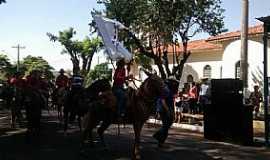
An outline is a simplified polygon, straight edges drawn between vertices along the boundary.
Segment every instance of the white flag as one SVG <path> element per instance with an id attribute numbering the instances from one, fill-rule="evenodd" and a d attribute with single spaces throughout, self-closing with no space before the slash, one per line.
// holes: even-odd
<path id="1" fill-rule="evenodd" d="M 132 54 L 125 48 L 123 44 L 118 41 L 118 33 L 117 35 L 118 29 L 122 29 L 126 28 L 124 25 L 117 21 L 103 17 L 99 15 L 94 15 L 93 13 L 93 18 L 96 24 L 99 34 L 102 38 L 103 42 L 109 57 L 113 60 L 118 60 L 122 58 L 123 58 L 127 61 L 130 61 L 132 58 Z"/>

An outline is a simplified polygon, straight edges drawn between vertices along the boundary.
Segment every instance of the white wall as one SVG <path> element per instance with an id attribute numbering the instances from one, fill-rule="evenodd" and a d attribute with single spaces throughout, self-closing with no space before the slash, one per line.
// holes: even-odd
<path id="1" fill-rule="evenodd" d="M 221 78 L 220 72 L 221 66 L 221 61 L 201 61 L 203 62 L 198 62 L 186 63 L 184 68 L 182 76 L 180 82 L 180 88 L 182 88 L 185 82 L 186 84 L 187 80 L 187 76 L 189 75 L 192 75 L 194 79 L 192 79 L 196 82 L 200 81 L 202 78 L 206 78 L 204 77 L 203 76 L 203 69 L 206 65 L 210 65 L 211 69 L 211 77 L 212 79 L 216 79 Z"/>
<path id="2" fill-rule="evenodd" d="M 250 91 L 253 91 L 253 87 L 254 85 L 258 85 L 262 86 L 260 88 L 264 87 L 263 86 L 263 44 L 261 43 L 249 40 L 248 43 L 248 87 Z M 240 60 L 241 48 L 241 42 L 242 41 L 239 40 L 232 42 L 225 48 L 223 56 L 222 68 L 223 72 L 222 74 L 222 78 L 235 78 L 235 64 Z"/>

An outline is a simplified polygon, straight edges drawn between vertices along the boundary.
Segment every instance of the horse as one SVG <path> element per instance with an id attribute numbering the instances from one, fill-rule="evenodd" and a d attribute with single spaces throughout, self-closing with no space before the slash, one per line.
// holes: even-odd
<path id="1" fill-rule="evenodd" d="M 151 75 L 144 81 L 138 90 L 132 89 L 134 88 L 129 88 L 127 92 L 126 113 L 126 118 L 121 121 L 127 124 L 133 124 L 134 134 L 135 132 L 135 137 L 132 154 L 132 159 L 140 159 L 140 148 L 139 150 L 140 142 L 140 136 L 142 128 L 144 124 L 151 114 L 154 114 L 156 109 L 155 108 L 156 99 L 160 96 L 165 87 L 165 83 L 161 78 L 156 75 Z M 91 134 L 93 129 L 102 122 L 97 132 L 103 145 L 106 146 L 103 135 L 105 130 L 112 124 L 119 124 L 116 108 L 116 99 L 112 92 L 112 88 L 111 87 L 101 92 L 98 87 L 91 87 L 97 89 L 96 93 L 99 93 L 99 98 L 89 104 L 89 109 L 87 114 L 84 119 L 85 119 L 85 128 L 82 134 L 81 145 L 83 152 L 84 140 L 89 136 L 90 143 L 92 142 L 92 138 Z"/>
<path id="2" fill-rule="evenodd" d="M 68 90 L 66 88 L 62 87 L 60 88 L 58 88 L 55 92 L 52 97 L 53 97 L 52 100 L 53 98 L 53 102 L 57 109 L 57 116 L 60 121 L 63 119 L 63 109 L 65 102 L 68 92 Z"/>
<path id="3" fill-rule="evenodd" d="M 11 124 L 11 128 L 15 128 L 16 126 L 16 120 L 17 122 L 17 119 L 20 124 L 23 118 L 21 111 L 23 104 L 23 100 L 24 96 L 21 88 L 16 88 L 10 85 L 4 85 L 1 92 L 0 97 L 1 98 L 5 101 L 5 107 L 11 110 L 11 118 L 10 122 Z"/>
<path id="4" fill-rule="evenodd" d="M 24 91 L 24 97 L 25 95 L 24 102 L 26 112 L 27 126 L 27 136 L 29 136 L 32 134 L 37 134 L 37 136 L 40 132 L 40 128 L 42 109 L 46 106 L 46 102 L 44 99 L 41 94 L 42 94 L 41 92 L 35 89 L 25 88 Z"/>
<path id="5" fill-rule="evenodd" d="M 81 123 L 81 118 L 84 114 L 84 113 L 79 106 L 80 106 L 80 103 L 84 102 L 86 99 L 84 92 L 84 90 L 86 89 L 82 88 L 81 89 L 75 92 L 76 93 L 70 93 L 73 91 L 70 91 L 68 92 L 64 101 L 64 111 L 63 109 L 64 117 L 64 134 L 66 135 L 68 127 L 69 122 L 72 121 L 77 118 L 78 123 L 80 131 L 82 130 Z"/>

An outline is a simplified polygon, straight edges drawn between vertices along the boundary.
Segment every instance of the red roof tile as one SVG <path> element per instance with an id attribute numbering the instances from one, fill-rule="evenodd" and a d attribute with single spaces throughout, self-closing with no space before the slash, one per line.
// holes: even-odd
<path id="1" fill-rule="evenodd" d="M 208 50 L 221 49 L 222 47 L 222 46 L 218 44 L 214 44 L 206 41 L 204 40 L 195 40 L 193 41 L 189 41 L 188 44 L 188 51 L 195 51 Z M 179 54 L 179 52 L 183 52 L 183 47 L 180 43 L 180 48 L 179 45 L 177 45 L 176 50 Z M 173 46 L 168 46 L 167 50 L 169 54 L 173 52 Z"/>
<path id="2" fill-rule="evenodd" d="M 239 38 L 241 34 L 240 30 L 233 32 L 229 32 L 225 33 L 215 36 L 209 38 L 205 41 L 221 41 L 233 39 Z M 262 34 L 263 32 L 263 25 L 262 24 L 252 27 L 250 27 L 248 31 L 249 32 L 249 36 L 250 35 Z"/>

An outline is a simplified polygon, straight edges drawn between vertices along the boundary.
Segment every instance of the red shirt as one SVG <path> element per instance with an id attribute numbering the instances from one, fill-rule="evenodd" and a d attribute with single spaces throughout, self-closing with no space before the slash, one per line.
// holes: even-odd
<path id="1" fill-rule="evenodd" d="M 197 87 L 196 86 L 192 86 L 189 91 L 189 97 L 195 99 L 199 98 L 198 97 Z"/>
<path id="2" fill-rule="evenodd" d="M 26 79 L 26 83 L 28 87 L 35 89 L 46 89 L 47 86 L 45 82 L 40 79 L 35 78 L 30 76 L 27 76 Z"/>
<path id="3" fill-rule="evenodd" d="M 114 79 L 114 85 L 118 86 L 122 86 L 125 82 L 126 76 L 125 68 L 117 68 L 115 71 L 113 79 Z"/>
<path id="4" fill-rule="evenodd" d="M 13 85 L 19 88 L 24 88 L 26 85 L 26 83 L 24 79 L 20 78 L 13 77 L 9 80 L 9 84 Z"/>
<path id="5" fill-rule="evenodd" d="M 69 82 L 69 78 L 67 76 L 63 75 L 59 75 L 56 79 L 56 84 L 58 88 L 64 87 L 68 87 Z"/>

